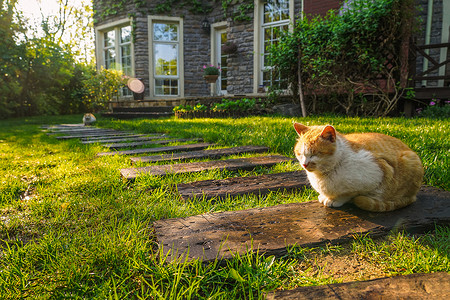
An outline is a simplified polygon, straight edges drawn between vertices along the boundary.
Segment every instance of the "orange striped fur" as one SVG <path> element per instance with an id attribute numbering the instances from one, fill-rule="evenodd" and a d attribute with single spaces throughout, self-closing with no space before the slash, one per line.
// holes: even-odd
<path id="1" fill-rule="evenodd" d="M 350 201 L 362 209 L 377 212 L 389 211 L 401 208 L 413 203 L 422 183 L 424 171 L 421 161 L 417 154 L 401 141 L 393 137 L 377 133 L 357 133 L 345 135 L 339 133 L 331 126 L 306 126 L 299 123 L 294 123 L 294 127 L 299 136 L 293 152 L 306 171 L 311 184 L 319 193 L 319 201 L 323 204 L 330 207 L 338 207 Z"/>

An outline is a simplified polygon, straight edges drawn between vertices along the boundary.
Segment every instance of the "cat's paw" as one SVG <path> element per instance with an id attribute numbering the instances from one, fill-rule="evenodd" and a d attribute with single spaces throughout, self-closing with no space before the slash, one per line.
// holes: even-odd
<path id="1" fill-rule="evenodd" d="M 326 206 L 331 207 L 333 206 L 331 205 L 333 201 L 329 198 L 323 195 L 319 195 L 318 199 L 320 203 Z"/>
<path id="2" fill-rule="evenodd" d="M 336 199 L 332 199 L 322 195 L 319 195 L 318 199 L 320 203 L 321 203 L 325 206 L 330 207 L 339 207 L 348 202 L 348 199 L 344 198 L 340 199 L 341 198 Z"/>

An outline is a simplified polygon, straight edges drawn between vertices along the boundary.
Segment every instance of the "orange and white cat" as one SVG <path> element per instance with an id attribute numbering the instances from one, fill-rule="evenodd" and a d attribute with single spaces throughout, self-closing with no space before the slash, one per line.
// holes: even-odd
<path id="1" fill-rule="evenodd" d="M 352 200 L 359 208 L 370 211 L 379 212 L 389 211 L 401 208 L 415 202 L 417 193 L 421 187 L 424 173 L 421 161 L 417 154 L 401 141 L 393 137 L 377 133 L 357 133 L 344 135 L 339 133 L 331 126 L 306 126 L 299 123 L 294 123 L 294 127 L 299 136 L 294 152 L 300 163 L 306 171 L 309 180 L 313 188 L 319 192 L 319 202 L 329 207 L 339 207 Z"/>

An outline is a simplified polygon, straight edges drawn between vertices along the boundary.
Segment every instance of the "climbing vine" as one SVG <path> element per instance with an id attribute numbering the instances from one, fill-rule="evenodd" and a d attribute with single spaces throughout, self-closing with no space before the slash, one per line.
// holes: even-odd
<path id="1" fill-rule="evenodd" d="M 140 11 L 143 13 L 160 14 L 168 14 L 175 8 L 185 8 L 191 13 L 199 15 L 203 15 L 212 11 L 216 3 L 220 2 L 225 17 L 229 17 L 235 21 L 248 21 L 251 19 L 249 15 L 253 10 L 254 6 L 253 0 L 215 0 L 211 1 L 191 0 L 163 0 L 152 9 L 147 9 L 147 1 L 143 0 L 132 0 L 137 12 Z M 94 9 L 95 22 L 98 22 L 110 16 L 113 16 L 124 10 L 129 1 L 125 0 L 97 0 Z"/>

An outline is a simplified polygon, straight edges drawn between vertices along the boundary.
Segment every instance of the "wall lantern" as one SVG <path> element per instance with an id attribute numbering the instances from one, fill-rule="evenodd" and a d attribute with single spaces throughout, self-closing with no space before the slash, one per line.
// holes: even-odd
<path id="1" fill-rule="evenodd" d="M 202 22 L 202 28 L 204 32 L 209 33 L 210 31 L 210 24 L 207 18 L 205 18 Z"/>

